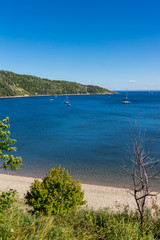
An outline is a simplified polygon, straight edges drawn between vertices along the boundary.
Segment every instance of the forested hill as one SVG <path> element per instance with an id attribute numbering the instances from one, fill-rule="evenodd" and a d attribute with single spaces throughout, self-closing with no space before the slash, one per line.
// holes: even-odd
<path id="1" fill-rule="evenodd" d="M 97 94 L 114 93 L 107 89 L 96 86 L 90 85 L 83 85 L 78 83 L 65 81 L 54 80 L 50 80 L 29 75 L 22 75 L 7 71 L 0 71 L 0 96 L 33 96 L 40 95 L 71 94 Z"/>

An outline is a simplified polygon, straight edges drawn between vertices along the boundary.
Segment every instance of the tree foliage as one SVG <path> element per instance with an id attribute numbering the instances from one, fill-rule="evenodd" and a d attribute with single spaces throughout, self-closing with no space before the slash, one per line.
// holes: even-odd
<path id="1" fill-rule="evenodd" d="M 0 96 L 10 96 L 23 95 L 45 95 L 66 94 L 86 94 L 107 93 L 113 93 L 107 89 L 96 86 L 88 85 L 89 86 L 84 85 L 74 82 L 64 81 L 50 80 L 29 75 L 22 75 L 7 71 L 0 71 Z"/>
<path id="2" fill-rule="evenodd" d="M 6 155 L 6 151 L 8 153 L 15 152 L 16 150 L 16 148 L 11 145 L 14 145 L 16 141 L 17 140 L 10 138 L 10 134 L 9 127 L 10 129 L 9 119 L 7 116 L 6 118 L 0 121 L 0 159 L 2 159 L 3 160 L 2 165 L 1 167 L 5 169 L 15 170 L 16 171 L 21 165 L 22 167 L 22 158 L 20 157 L 14 157 L 13 155 L 7 154 Z"/>
<path id="3" fill-rule="evenodd" d="M 28 191 L 25 197 L 27 205 L 33 206 L 35 212 L 43 212 L 43 213 L 48 215 L 50 214 L 54 215 L 55 214 L 64 215 L 73 210 L 77 207 L 81 205 L 85 204 L 84 198 L 84 194 L 81 190 L 81 186 L 78 181 L 75 181 L 71 180 L 71 177 L 65 169 L 61 169 L 60 165 L 56 168 L 52 168 L 47 175 L 43 180 L 42 182 L 36 179 L 32 184 L 30 188 L 30 191 Z"/>

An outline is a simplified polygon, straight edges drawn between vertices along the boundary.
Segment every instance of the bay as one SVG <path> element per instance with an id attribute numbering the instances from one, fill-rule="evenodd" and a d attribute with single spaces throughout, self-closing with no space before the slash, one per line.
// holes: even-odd
<path id="1" fill-rule="evenodd" d="M 71 106 L 64 105 L 65 96 L 26 97 L 18 98 L 0 98 L 0 120 L 9 115 L 11 127 L 11 137 L 17 139 L 16 145 L 17 149 L 16 155 L 20 155 L 23 159 L 23 167 L 16 174 L 34 177 L 43 177 L 50 168 L 60 165 L 68 169 L 73 179 L 80 179 L 81 182 L 94 184 L 107 185 L 123 186 L 131 182 L 129 177 L 121 167 L 122 161 L 127 154 L 127 145 L 131 145 L 132 141 L 130 131 L 134 131 L 135 121 L 136 120 L 138 128 L 142 133 L 146 130 L 146 136 L 150 142 L 153 141 L 152 148 L 152 156 L 160 159 L 160 92 L 137 91 L 128 93 L 128 97 L 132 104 L 121 104 L 121 100 L 125 98 L 125 92 L 120 92 L 116 95 L 74 95 L 68 96 Z"/>

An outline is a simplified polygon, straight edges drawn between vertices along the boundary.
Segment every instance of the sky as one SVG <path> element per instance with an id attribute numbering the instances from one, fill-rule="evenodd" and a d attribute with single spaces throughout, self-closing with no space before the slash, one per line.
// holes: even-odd
<path id="1" fill-rule="evenodd" d="M 160 0 L 133 0 L 44 0 L 0 0 L 0 69 L 11 71 L 16 73 L 33 75 L 54 80 L 64 80 L 87 84 L 98 85 L 113 90 L 160 90 Z"/>

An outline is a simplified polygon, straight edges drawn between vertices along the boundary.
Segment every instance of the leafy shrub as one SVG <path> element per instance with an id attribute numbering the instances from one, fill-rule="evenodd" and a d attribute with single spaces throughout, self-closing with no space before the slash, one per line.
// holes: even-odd
<path id="1" fill-rule="evenodd" d="M 65 169 L 61 169 L 60 165 L 56 168 L 52 168 L 47 175 L 43 180 L 42 182 L 36 179 L 32 184 L 30 188 L 30 191 L 28 191 L 25 197 L 26 201 L 26 203 L 34 208 L 34 212 L 42 212 L 48 215 L 52 214 L 53 215 L 55 214 L 64 215 L 81 205 L 85 204 L 85 201 L 83 201 L 84 196 L 84 192 L 81 191 L 81 187 L 78 181 L 75 181 L 71 180 L 71 177 Z"/>
<path id="2" fill-rule="evenodd" d="M 16 192 L 17 194 L 16 190 L 10 189 L 10 190 L 6 192 L 2 192 L 0 196 L 0 212 L 2 212 L 6 209 L 10 207 L 13 203 L 17 201 L 16 196 Z"/>

